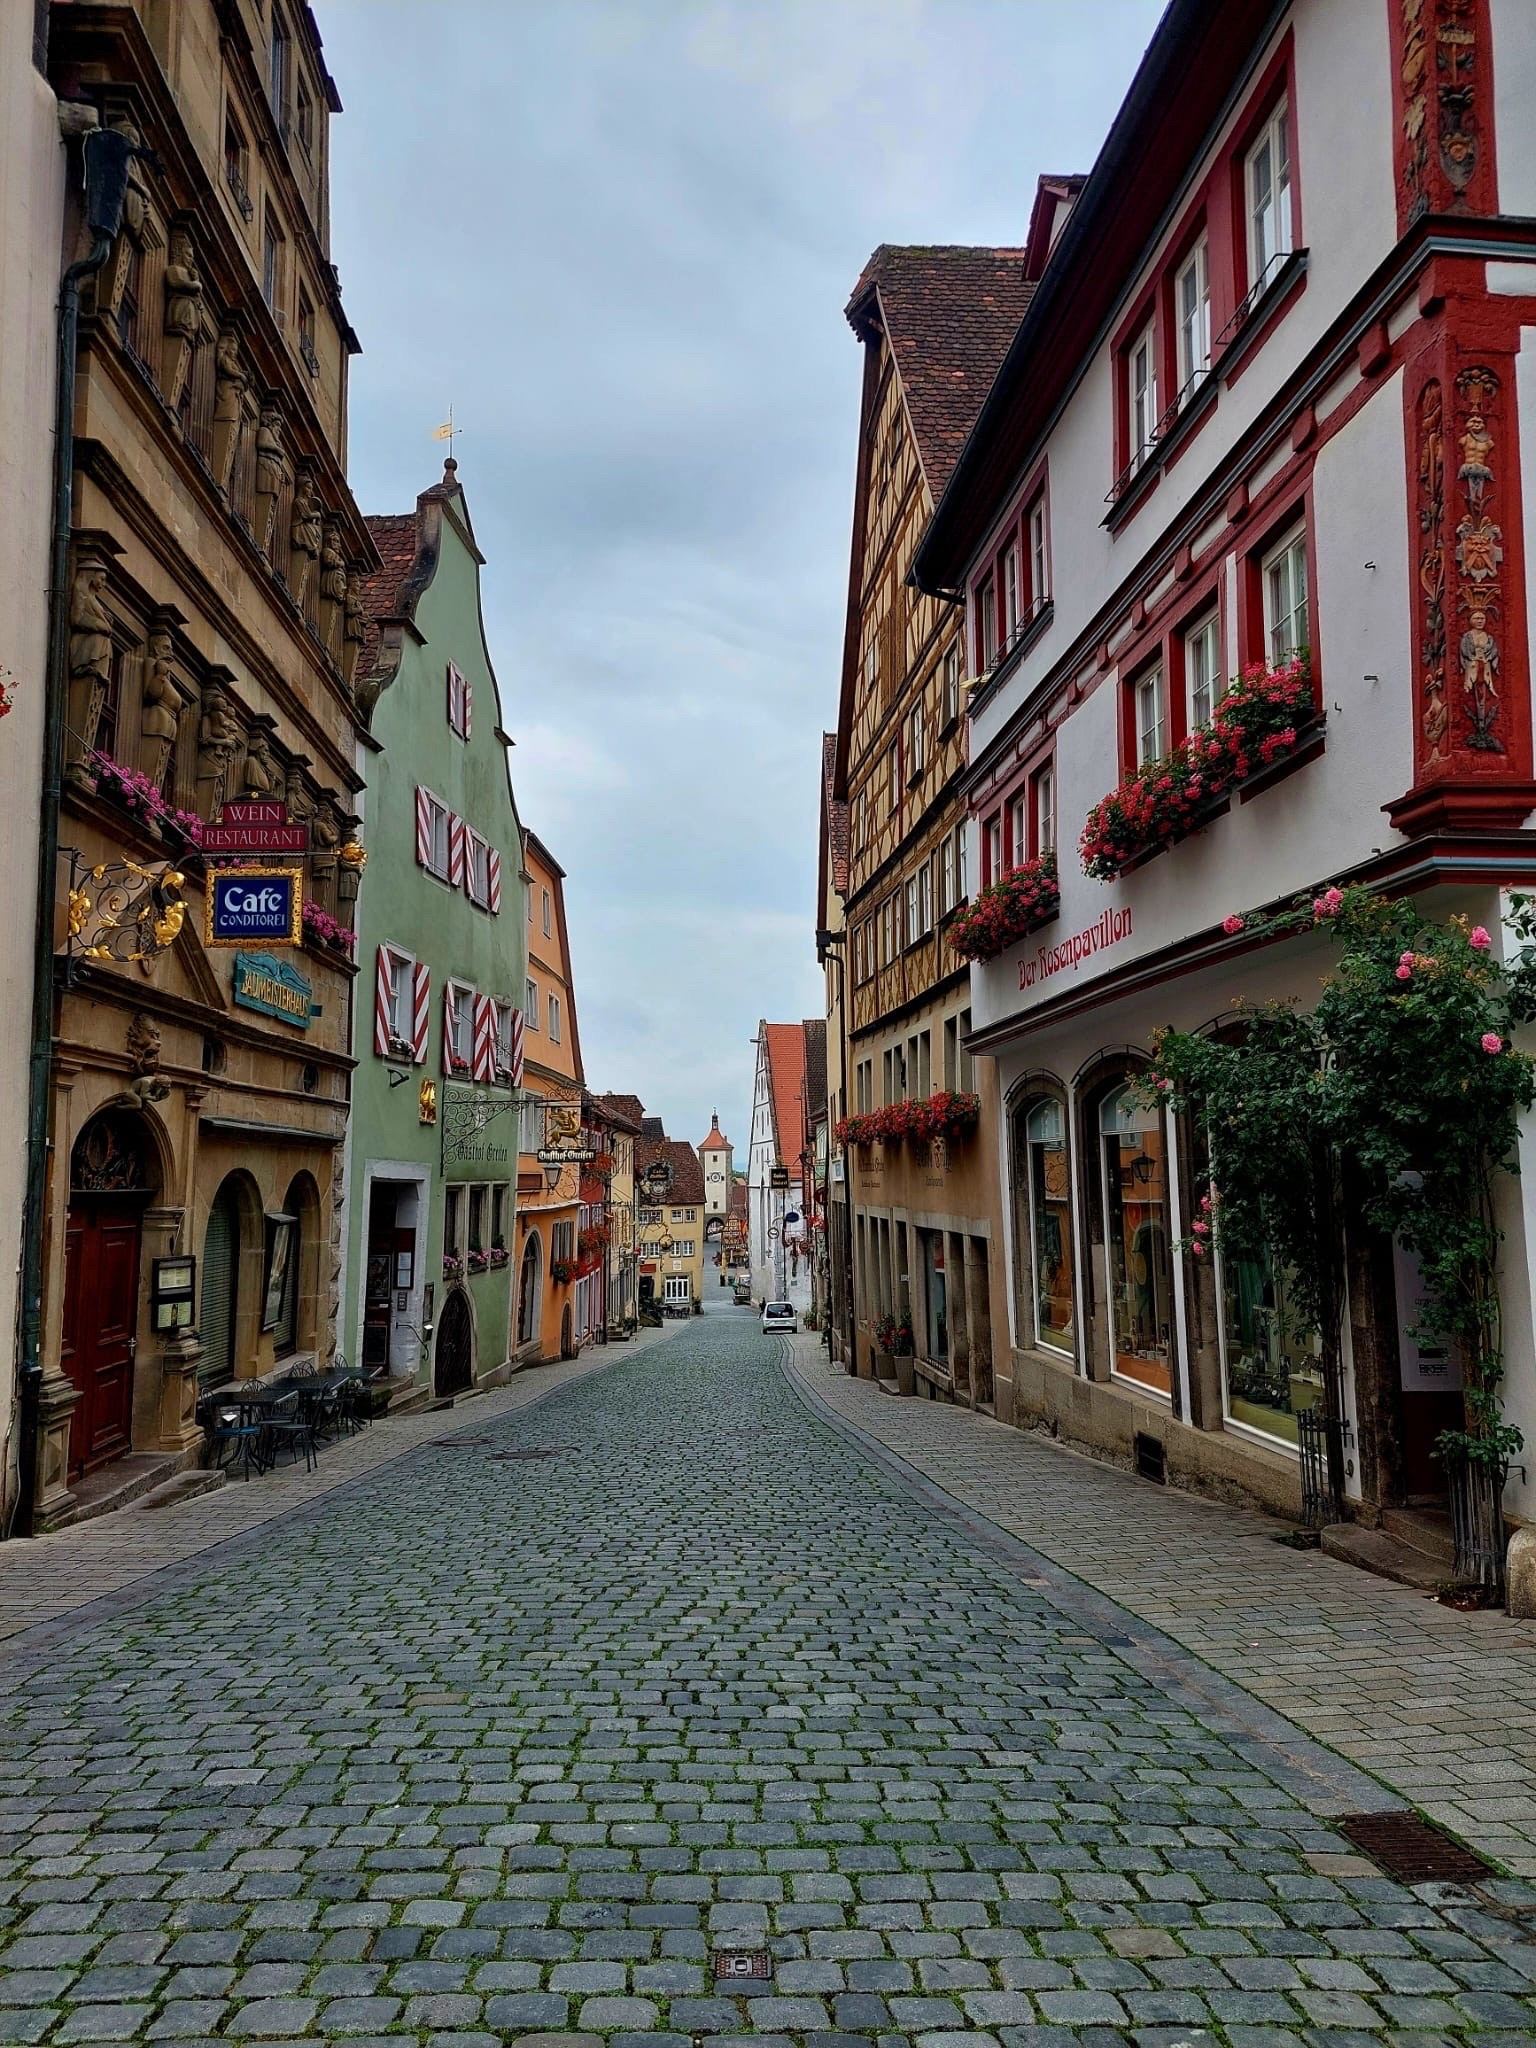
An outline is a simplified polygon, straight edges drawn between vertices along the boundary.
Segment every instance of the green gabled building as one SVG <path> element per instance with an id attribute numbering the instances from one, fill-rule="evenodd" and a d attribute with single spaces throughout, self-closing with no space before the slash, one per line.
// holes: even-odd
<path id="1" fill-rule="evenodd" d="M 421 492 L 413 513 L 367 520 L 385 566 L 366 586 L 364 637 L 356 688 L 365 731 L 360 758 L 369 874 L 362 895 L 354 1075 L 344 1213 L 343 1346 L 349 1357 L 439 1395 L 458 1392 L 508 1371 L 527 930 L 521 831 L 512 793 L 498 686 L 485 642 L 479 582 L 483 562 L 451 457 L 440 482 Z"/>

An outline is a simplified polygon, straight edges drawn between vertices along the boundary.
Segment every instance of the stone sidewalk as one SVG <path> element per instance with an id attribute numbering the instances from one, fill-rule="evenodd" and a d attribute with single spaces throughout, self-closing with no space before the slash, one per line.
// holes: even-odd
<path id="1" fill-rule="evenodd" d="M 220 1489 L 168 1507 L 146 1508 L 142 1502 L 46 1537 L 0 1544 L 0 1642 L 120 1594 L 137 1598 L 144 1580 L 192 1561 L 225 1541 L 294 1512 L 434 1439 L 530 1407 L 557 1389 L 640 1354 L 685 1326 L 670 1322 L 657 1329 L 645 1329 L 627 1343 L 588 1348 L 575 1359 L 531 1367 L 487 1392 L 459 1397 L 454 1406 L 381 1421 L 323 1450 L 314 1472 L 294 1462 L 255 1480 L 233 1480 Z"/>
<path id="2" fill-rule="evenodd" d="M 1514 1873 L 1536 1877 L 1536 1626 L 1493 1613 L 1462 1613 L 1316 1552 L 1297 1552 L 1278 1543 L 1279 1523 L 1152 1484 L 954 1405 L 884 1396 L 873 1383 L 828 1368 L 820 1340 L 804 1335 L 794 1341 L 795 1380 L 812 1398 L 973 1512 L 1005 1530 L 1156 1628 Z"/>

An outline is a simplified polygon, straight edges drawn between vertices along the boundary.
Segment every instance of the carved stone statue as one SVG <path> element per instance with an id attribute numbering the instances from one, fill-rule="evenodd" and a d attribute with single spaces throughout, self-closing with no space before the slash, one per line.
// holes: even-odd
<path id="1" fill-rule="evenodd" d="M 117 238 L 103 285 L 99 290 L 98 304 L 113 321 L 118 315 L 128 276 L 144 239 L 146 220 L 147 196 L 140 170 L 140 159 L 130 157 L 123 212 L 123 230 Z M 142 145 L 142 134 L 130 114 L 122 113 L 109 124 L 113 131 L 123 134 L 136 149 Z"/>
<path id="2" fill-rule="evenodd" d="M 125 1047 L 135 1075 L 146 1076 L 155 1073 L 158 1067 L 162 1041 L 159 1027 L 142 1011 L 135 1011 L 130 1019 L 125 1038 Z"/>
<path id="3" fill-rule="evenodd" d="M 270 736 L 262 725 L 256 725 L 249 734 L 244 771 L 244 789 L 246 796 L 254 800 L 273 800 L 281 795 L 281 785 Z"/>
<path id="4" fill-rule="evenodd" d="M 164 276 L 165 296 L 164 334 L 173 347 L 169 348 L 165 394 L 173 411 L 179 406 L 191 369 L 194 354 L 203 334 L 203 285 L 195 259 L 190 233 L 183 226 L 172 230 Z"/>
<path id="5" fill-rule="evenodd" d="M 220 331 L 216 345 L 213 456 L 215 476 L 221 489 L 227 491 L 238 445 L 244 401 L 249 382 L 241 357 L 238 337 L 234 328 L 226 326 Z"/>
<path id="6" fill-rule="evenodd" d="M 367 856 L 359 842 L 353 837 L 349 837 L 338 851 L 337 908 L 339 918 L 346 924 L 355 924 L 355 908 L 359 892 L 363 869 Z M 344 816 L 342 823 L 350 830 L 355 830 L 358 819 Z"/>
<path id="7" fill-rule="evenodd" d="M 270 553 L 279 496 L 291 475 L 283 445 L 281 412 L 274 402 L 262 406 L 255 442 L 255 461 L 256 539 L 263 552 Z"/>
<path id="8" fill-rule="evenodd" d="M 322 551 L 324 534 L 322 505 L 312 472 L 304 468 L 298 476 L 293 503 L 290 536 L 292 553 L 291 580 L 294 598 L 301 611 L 305 609 L 316 562 Z"/>
<path id="9" fill-rule="evenodd" d="M 328 520 L 325 526 L 321 563 L 320 591 L 321 603 L 321 638 L 332 660 L 339 658 L 342 621 L 347 591 L 347 573 L 340 521 Z"/>
<path id="10" fill-rule="evenodd" d="M 74 785 L 89 790 L 96 786 L 89 758 L 95 747 L 99 722 L 109 685 L 113 649 L 112 620 L 103 601 L 107 572 L 97 563 L 86 563 L 77 568 L 70 597 L 69 670 L 70 674 L 69 717 L 76 753 L 67 772 Z"/>
<path id="11" fill-rule="evenodd" d="M 173 675 L 173 645 L 170 630 L 158 625 L 149 634 L 142 698 L 141 729 L 145 742 L 145 773 L 156 788 L 161 789 L 179 727 L 182 700 Z"/>
<path id="12" fill-rule="evenodd" d="M 342 668 L 348 687 L 352 685 L 366 630 L 366 620 L 363 606 L 364 576 L 355 568 L 348 574 L 344 599 L 343 653 Z"/>
<path id="13" fill-rule="evenodd" d="M 229 766 L 240 739 L 240 728 L 225 690 L 217 682 L 209 682 L 203 689 L 198 739 L 198 774 L 199 806 L 204 816 L 215 817 L 224 800 Z"/>

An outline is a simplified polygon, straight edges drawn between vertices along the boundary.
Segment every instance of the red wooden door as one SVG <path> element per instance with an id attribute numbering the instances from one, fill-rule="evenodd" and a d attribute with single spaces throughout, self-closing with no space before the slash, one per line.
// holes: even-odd
<path id="1" fill-rule="evenodd" d="M 70 1477 L 78 1477 L 129 1448 L 131 1441 L 132 1387 L 139 1286 L 140 1220 L 138 1210 L 107 1202 L 76 1202 L 70 1208 L 66 1252 L 66 1298 L 61 1363 L 82 1395 L 71 1420 Z"/>

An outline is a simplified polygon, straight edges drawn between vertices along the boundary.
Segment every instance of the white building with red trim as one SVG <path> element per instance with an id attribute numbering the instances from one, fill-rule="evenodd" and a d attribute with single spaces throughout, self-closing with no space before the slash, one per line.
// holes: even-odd
<path id="1" fill-rule="evenodd" d="M 1210 1272 L 1178 1250 L 1189 1231 L 1193 1134 L 1128 1094 L 1159 1027 L 1210 1028 L 1242 997 L 1313 999 L 1329 951 L 1311 936 L 1250 950 L 1222 919 L 1355 879 L 1503 932 L 1509 897 L 1536 869 L 1523 481 L 1536 464 L 1536 16 L 1523 0 L 1172 0 L 1089 177 L 1043 180 L 1025 258 L 1034 296 L 916 558 L 922 587 L 965 600 L 975 681 L 968 702 L 971 875 L 984 884 L 1027 861 L 1057 859 L 1061 902 L 1054 919 L 973 967 L 971 1051 L 997 1061 L 1010 1244 L 1007 1329 L 997 1331 L 998 1409 L 1180 1481 L 1298 1507 L 1300 1415 L 1326 1395 L 1336 1404 L 1343 1494 L 1366 1519 L 1444 1491 L 1433 1443 L 1462 1407 L 1413 1338 L 1413 1275 L 1393 1246 L 1347 1230 L 1350 1303 L 1341 1385 L 1324 1391 L 1314 1359 L 1276 1338 L 1274 1275 Z M 1109 790 L 1207 723 L 1231 677 L 1304 655 L 1306 680 L 1288 739 L 1173 839 L 1079 850 L 1091 810 Z M 1502 1266 L 1507 1414 L 1536 1448 L 1531 1288 L 1532 1217 L 1511 1180 Z M 1536 1489 L 1517 1466 L 1504 1497 L 1509 1513 L 1531 1515 Z"/>

